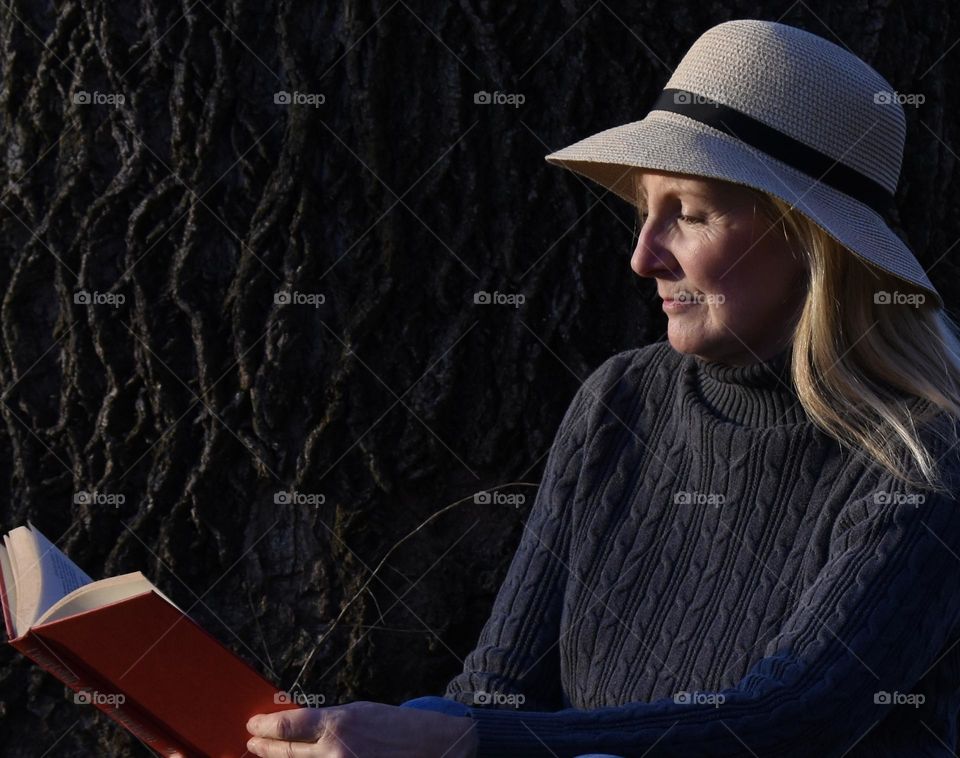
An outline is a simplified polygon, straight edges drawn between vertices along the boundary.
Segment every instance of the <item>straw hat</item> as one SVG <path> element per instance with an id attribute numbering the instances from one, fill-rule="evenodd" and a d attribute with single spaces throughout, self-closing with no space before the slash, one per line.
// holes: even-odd
<path id="1" fill-rule="evenodd" d="M 635 203 L 631 166 L 714 178 L 746 185 L 774 195 L 795 206 L 858 257 L 930 293 L 942 308 L 944 302 L 911 250 L 889 227 L 883 217 L 891 209 L 901 167 L 905 133 L 905 118 L 900 94 L 877 72 L 854 54 L 819 36 L 785 24 L 763 20 L 743 19 L 724 22 L 707 30 L 691 45 L 648 114 L 641 120 L 609 128 L 545 156 L 547 162 L 570 169 L 606 187 L 631 204 Z"/>

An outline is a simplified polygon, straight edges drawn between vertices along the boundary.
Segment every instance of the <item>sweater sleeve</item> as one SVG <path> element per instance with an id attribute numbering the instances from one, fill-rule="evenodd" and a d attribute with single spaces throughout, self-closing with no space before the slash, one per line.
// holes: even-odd
<path id="1" fill-rule="evenodd" d="M 478 643 L 465 659 L 463 671 L 448 683 L 445 696 L 467 705 L 518 707 L 528 710 L 555 710 L 561 707 L 558 642 L 560 621 L 568 572 L 568 552 L 573 504 L 592 408 L 601 403 L 612 382 L 622 375 L 631 350 L 610 357 L 584 381 L 564 414 L 548 454 L 543 476 L 517 548 L 494 602 L 491 613 L 480 633 Z"/>
<path id="2" fill-rule="evenodd" d="M 470 707 L 479 735 L 478 757 L 551 756 L 563 758 L 589 752 L 609 752 L 628 757 L 743 756 L 788 758 L 815 755 L 842 756 L 897 703 L 924 695 L 912 690 L 954 640 L 960 608 L 960 510 L 955 496 L 927 494 L 922 505 L 904 496 L 875 498 L 873 494 L 853 499 L 843 507 L 829 545 L 827 561 L 747 675 L 734 686 L 721 691 L 590 710 L 568 708 L 554 712 L 530 712 Z M 517 635 L 508 639 L 539 639 L 536 625 L 549 618 L 552 634 L 556 611 L 541 594 L 521 611 L 541 614 L 526 622 L 500 603 L 497 610 L 517 625 Z M 515 664 L 530 662 L 482 647 L 473 663 L 502 662 L 492 683 L 522 690 L 528 684 Z M 533 560 L 533 581 L 543 581 L 550 592 L 556 591 L 560 569 L 549 562 L 546 572 Z M 529 543 L 517 570 L 524 569 L 535 551 Z M 508 590 L 504 600 L 512 600 L 516 590 Z M 541 653 L 542 639 L 530 652 Z M 511 573 L 518 587 L 526 581 Z"/>

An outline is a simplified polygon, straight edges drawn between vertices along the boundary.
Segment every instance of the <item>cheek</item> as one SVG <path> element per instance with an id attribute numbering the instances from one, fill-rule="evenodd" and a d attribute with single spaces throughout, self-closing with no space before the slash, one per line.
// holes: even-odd
<path id="1" fill-rule="evenodd" d="M 789 256 L 785 259 L 775 240 L 765 238 L 754 244 L 755 238 L 750 229 L 727 230 L 723 235 L 704 239 L 697 245 L 692 245 L 682 261 L 685 274 L 692 287 L 717 298 L 717 303 L 710 306 L 723 320 L 750 319 L 769 310 L 771 305 L 781 300 L 783 288 L 777 283 L 783 280 L 794 281 L 793 263 Z"/>
<path id="2" fill-rule="evenodd" d="M 745 291 L 762 282 L 766 271 L 756 272 L 755 267 L 758 261 L 757 248 L 750 249 L 751 236 L 741 233 L 725 232 L 721 235 L 705 233 L 702 239 L 689 246 L 682 260 L 683 269 L 692 287 L 708 294 L 723 294 L 728 298 L 739 292 Z"/>
<path id="3" fill-rule="evenodd" d="M 727 274 L 720 273 L 720 291 L 724 294 L 731 312 L 745 318 L 762 318 L 764 314 L 770 314 L 780 307 L 788 293 L 794 290 L 800 272 L 799 265 L 779 241 L 771 237 L 764 238 L 754 245 L 752 235 L 738 240 L 731 240 L 723 255 L 723 270 L 730 269 Z"/>

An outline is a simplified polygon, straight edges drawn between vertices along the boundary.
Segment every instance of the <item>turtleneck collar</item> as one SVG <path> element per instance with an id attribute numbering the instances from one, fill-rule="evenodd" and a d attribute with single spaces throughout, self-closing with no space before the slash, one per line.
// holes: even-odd
<path id="1" fill-rule="evenodd" d="M 754 387 L 773 387 L 782 382 L 788 385 L 790 359 L 792 354 L 792 346 L 788 346 L 774 356 L 766 360 L 743 365 L 732 365 L 717 361 L 710 361 L 694 355 L 692 357 L 698 371 L 707 378 L 718 383 Z"/>
<path id="2" fill-rule="evenodd" d="M 790 373 L 792 346 L 788 346 L 769 359 L 745 365 L 732 365 L 717 361 L 710 361 L 691 354 L 684 356 L 688 389 L 693 391 L 698 401 L 707 406 L 706 410 L 723 421 L 749 427 L 767 427 L 802 423 L 808 419 L 800 403 Z"/>

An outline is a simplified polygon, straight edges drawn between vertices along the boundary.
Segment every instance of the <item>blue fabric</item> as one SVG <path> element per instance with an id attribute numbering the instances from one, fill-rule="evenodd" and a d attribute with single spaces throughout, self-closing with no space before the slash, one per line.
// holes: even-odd
<path id="1" fill-rule="evenodd" d="M 467 706 L 454 700 L 443 697 L 429 695 L 415 698 L 402 703 L 400 707 L 406 707 L 424 710 L 431 710 L 454 716 L 470 717 L 470 711 Z"/>
<path id="2" fill-rule="evenodd" d="M 405 707 L 439 712 L 447 715 L 471 717 L 470 708 L 457 701 L 443 697 L 429 695 L 415 698 L 401 704 L 400 707 Z M 591 753 L 575 756 L 575 758 L 623 758 L 622 756 L 610 754 Z"/>

